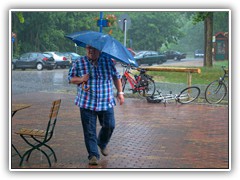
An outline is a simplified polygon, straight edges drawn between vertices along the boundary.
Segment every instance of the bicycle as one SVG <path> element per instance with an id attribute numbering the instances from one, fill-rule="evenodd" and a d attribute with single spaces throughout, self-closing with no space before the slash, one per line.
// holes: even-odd
<path id="1" fill-rule="evenodd" d="M 152 103 L 159 103 L 163 102 L 166 107 L 166 103 L 171 100 L 175 100 L 176 103 L 187 104 L 192 102 L 198 98 L 200 94 L 200 88 L 195 86 L 191 86 L 184 89 L 178 94 L 172 94 L 172 91 L 169 92 L 169 94 L 164 94 L 161 92 L 157 90 L 158 94 L 156 95 L 151 96 L 147 97 L 147 102 Z"/>
<path id="2" fill-rule="evenodd" d="M 155 83 L 151 76 L 150 76 L 147 74 L 145 69 L 137 68 L 127 65 L 122 64 L 123 67 L 125 67 L 125 70 L 122 76 L 122 88 L 123 92 L 124 92 L 127 81 L 129 82 L 131 89 L 133 94 L 138 93 L 141 97 L 145 97 L 152 96 L 155 92 Z M 131 69 L 139 71 L 139 75 L 136 75 L 130 72 L 130 68 Z"/>
<path id="3" fill-rule="evenodd" d="M 227 94 L 227 86 L 225 82 L 225 78 L 229 77 L 228 76 L 228 70 L 224 68 L 226 67 L 224 66 L 222 66 L 222 68 L 224 72 L 223 76 L 222 76 L 217 80 L 215 80 L 208 85 L 205 91 L 205 98 L 208 103 L 213 104 L 217 104 L 221 102 Z"/>

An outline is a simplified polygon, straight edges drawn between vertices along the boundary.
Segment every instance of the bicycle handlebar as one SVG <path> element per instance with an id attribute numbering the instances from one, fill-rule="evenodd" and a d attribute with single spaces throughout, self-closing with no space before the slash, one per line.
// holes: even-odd
<path id="1" fill-rule="evenodd" d="M 130 69 L 134 69 L 135 67 L 129 64 L 120 64 L 124 67 Z"/>
<path id="2" fill-rule="evenodd" d="M 222 66 L 222 68 L 224 72 L 225 75 L 228 75 L 228 69 L 224 69 L 226 68 L 226 66 Z"/>
<path id="3" fill-rule="evenodd" d="M 134 66 L 127 64 L 121 64 L 122 66 L 129 70 L 130 69 L 136 70 L 142 72 L 140 71 L 145 71 L 143 72 L 147 71 L 143 68 L 138 68 Z"/>

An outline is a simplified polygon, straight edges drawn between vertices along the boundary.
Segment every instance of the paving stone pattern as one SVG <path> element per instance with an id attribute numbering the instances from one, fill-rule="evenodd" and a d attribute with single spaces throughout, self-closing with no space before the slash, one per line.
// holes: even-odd
<path id="1" fill-rule="evenodd" d="M 22 154 L 28 147 L 18 135 L 13 133 L 21 127 L 45 129 L 47 125 L 49 109 L 52 101 L 61 98 L 62 102 L 54 135 L 49 144 L 55 150 L 58 161 L 55 163 L 51 157 L 53 163 L 51 169 L 64 169 L 68 170 L 96 168 L 113 169 L 154 169 L 158 170 L 175 169 L 229 169 L 229 107 L 220 105 L 216 106 L 205 104 L 191 104 L 183 105 L 172 103 L 168 104 L 165 108 L 163 104 L 152 104 L 143 99 L 130 98 L 126 98 L 123 106 L 115 106 L 116 127 L 109 145 L 110 154 L 106 157 L 102 156 L 98 166 L 88 166 L 87 153 L 84 142 L 79 110 L 73 103 L 75 95 L 60 93 L 36 93 L 20 94 L 12 96 L 12 103 L 29 103 L 33 105 L 30 108 L 17 112 L 12 121 L 12 135 L 11 140 Z M 29 162 L 24 162 L 22 167 L 19 167 L 20 158 L 16 156 L 11 158 L 11 169 L 49 169 L 46 158 L 37 151 L 32 153 Z M 98 123 L 98 130 L 101 128 Z M 13 148 L 11 153 L 14 154 Z"/>

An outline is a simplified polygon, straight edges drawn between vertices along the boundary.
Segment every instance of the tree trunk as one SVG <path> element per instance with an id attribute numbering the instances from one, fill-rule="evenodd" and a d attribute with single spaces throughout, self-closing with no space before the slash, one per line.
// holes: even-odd
<path id="1" fill-rule="evenodd" d="M 212 44 L 213 28 L 213 12 L 210 12 L 206 18 L 205 21 L 205 29 L 206 27 L 205 34 L 205 42 L 206 40 L 205 45 L 206 45 L 205 47 L 204 66 L 211 67 L 212 67 L 213 63 L 212 62 Z"/>
<path id="2" fill-rule="evenodd" d="M 207 45 L 207 22 L 205 18 L 204 23 L 204 60 L 203 65 L 206 66 L 206 59 Z"/>

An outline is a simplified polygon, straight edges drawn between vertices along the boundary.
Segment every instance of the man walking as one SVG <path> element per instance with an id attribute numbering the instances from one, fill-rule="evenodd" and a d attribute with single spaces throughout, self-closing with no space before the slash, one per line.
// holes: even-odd
<path id="1" fill-rule="evenodd" d="M 100 157 L 98 149 L 99 146 L 102 155 L 107 156 L 108 154 L 108 150 L 107 146 L 109 142 L 115 127 L 114 106 L 116 105 L 114 97 L 113 84 L 114 84 L 117 90 L 117 99 L 121 106 L 124 102 L 124 98 L 122 90 L 121 75 L 117 71 L 115 66 L 113 62 L 109 57 L 102 55 L 100 51 L 90 46 L 86 46 L 86 56 L 81 57 L 77 59 L 69 70 L 68 78 L 69 82 L 78 86 L 77 91 L 77 95 L 75 99 L 75 103 L 80 109 L 81 120 L 84 134 L 85 143 L 88 153 L 89 165 L 98 165 L 98 161 Z M 97 117 L 100 123 L 101 127 L 98 136 L 96 131 L 97 121 Z"/>

